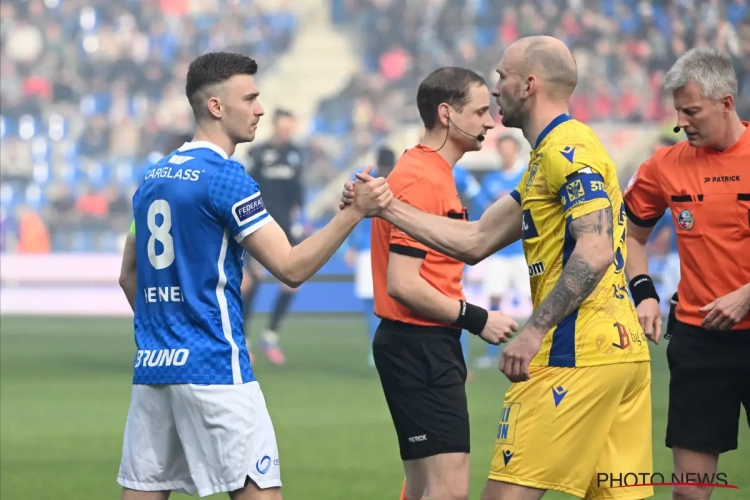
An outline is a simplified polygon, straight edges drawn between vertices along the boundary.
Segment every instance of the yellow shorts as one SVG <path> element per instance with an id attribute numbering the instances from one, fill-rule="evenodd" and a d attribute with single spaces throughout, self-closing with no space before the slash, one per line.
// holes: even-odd
<path id="1" fill-rule="evenodd" d="M 649 361 L 578 368 L 530 367 L 531 381 L 513 384 L 506 393 L 489 478 L 493 480 L 547 490 L 557 490 L 580 498 L 639 499 L 653 496 L 653 487 L 610 487 L 617 484 L 616 479 L 628 473 L 653 473 L 652 454 L 651 373 Z"/>

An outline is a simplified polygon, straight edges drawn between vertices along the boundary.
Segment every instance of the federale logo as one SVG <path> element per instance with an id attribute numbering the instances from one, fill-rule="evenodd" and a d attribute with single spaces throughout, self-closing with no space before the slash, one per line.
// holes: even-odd
<path id="1" fill-rule="evenodd" d="M 259 217 L 267 212 L 260 192 L 258 192 L 236 203 L 232 207 L 232 214 L 238 226 L 240 226 Z"/>

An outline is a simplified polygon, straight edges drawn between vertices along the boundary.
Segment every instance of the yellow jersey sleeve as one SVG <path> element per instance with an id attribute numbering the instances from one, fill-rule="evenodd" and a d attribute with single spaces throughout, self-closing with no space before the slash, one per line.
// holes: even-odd
<path id="1" fill-rule="evenodd" d="M 130 233 L 134 235 L 135 235 L 135 221 L 133 220 L 130 227 Z"/>
<path id="2" fill-rule="evenodd" d="M 546 177 L 549 190 L 553 195 L 557 195 L 564 208 L 565 216 L 574 219 L 611 206 L 611 201 L 604 183 L 606 163 L 598 160 L 595 155 L 589 153 L 581 146 L 565 146 L 549 156 Z"/>

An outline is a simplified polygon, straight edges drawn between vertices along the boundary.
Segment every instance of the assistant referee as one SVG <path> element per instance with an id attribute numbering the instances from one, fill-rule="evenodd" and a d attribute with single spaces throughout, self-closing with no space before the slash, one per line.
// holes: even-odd
<path id="1" fill-rule="evenodd" d="M 505 341 L 517 327 L 512 319 L 496 311 L 490 313 L 465 301 L 462 287 L 463 263 L 429 249 L 382 219 L 373 219 L 371 245 L 375 313 L 381 320 L 373 342 L 373 356 L 396 432 L 406 477 L 402 500 L 419 500 L 428 490 L 430 500 L 460 500 L 468 497 L 470 437 L 468 408 L 465 387 L 467 372 L 460 340 L 463 328 L 494 344 Z M 389 176 L 389 185 L 395 197 L 426 212 L 455 219 L 467 220 L 451 170 L 464 153 L 482 148 L 479 137 L 495 126 L 489 112 L 489 92 L 482 77 L 470 70 L 461 68 L 441 68 L 429 75 L 418 87 L 417 102 L 426 131 L 423 143 L 404 152 Z"/>
<path id="2" fill-rule="evenodd" d="M 701 477 L 715 477 L 720 454 L 737 448 L 741 404 L 750 416 L 750 257 L 750 127 L 736 115 L 737 81 L 729 56 L 714 49 L 693 49 L 682 56 L 665 76 L 665 87 L 673 92 L 679 127 L 685 131 L 688 140 L 659 150 L 638 169 L 624 195 L 628 220 L 627 235 L 628 256 L 626 271 L 641 324 L 648 337 L 658 343 L 662 331 L 658 297 L 648 271 L 646 243 L 654 226 L 668 207 L 674 220 L 680 264 L 680 281 L 667 328 L 670 387 L 666 445 L 673 450 L 675 474 L 699 473 Z M 684 485 L 675 487 L 673 499 L 708 500 L 711 488 Z"/>

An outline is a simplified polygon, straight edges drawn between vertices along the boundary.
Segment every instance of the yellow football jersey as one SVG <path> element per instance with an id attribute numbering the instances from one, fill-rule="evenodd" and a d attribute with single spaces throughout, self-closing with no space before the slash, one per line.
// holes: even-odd
<path id="1" fill-rule="evenodd" d="M 533 366 L 576 367 L 650 360 L 647 342 L 629 295 L 624 269 L 626 254 L 626 217 L 615 165 L 594 133 L 590 128 L 565 114 L 554 119 L 540 135 L 532 152 L 529 166 L 512 196 L 521 204 L 523 215 L 522 241 L 529 271 L 534 309 L 538 307 L 553 289 L 574 249 L 576 242 L 568 228 L 574 219 L 610 206 L 613 213 L 615 259 L 594 291 L 577 309 L 546 334 L 538 354 L 532 361 Z"/>

